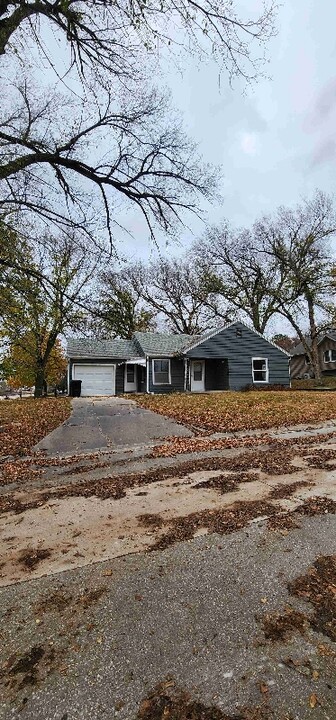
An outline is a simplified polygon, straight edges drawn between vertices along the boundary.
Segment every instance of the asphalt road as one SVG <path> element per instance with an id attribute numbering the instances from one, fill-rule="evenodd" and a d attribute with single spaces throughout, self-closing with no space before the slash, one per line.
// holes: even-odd
<path id="1" fill-rule="evenodd" d="M 323 635 L 307 629 L 303 636 L 297 633 L 287 642 L 273 642 L 265 639 L 260 620 L 261 616 L 276 609 L 282 611 L 287 605 L 311 614 L 312 606 L 288 595 L 287 582 L 308 570 L 318 556 L 336 553 L 336 518 L 332 515 L 300 518 L 301 527 L 283 534 L 267 530 L 263 522 L 254 523 L 246 530 L 227 536 L 203 536 L 160 552 L 129 556 L 5 588 L 0 591 L 1 642 L 0 661 L 3 698 L 0 705 L 0 717 L 4 720 L 110 720 L 135 720 L 141 702 L 158 683 L 169 679 L 188 691 L 192 697 L 233 715 L 242 706 L 272 709 L 271 720 L 334 720 L 336 715 L 335 658 L 318 648 L 330 648 L 332 642 Z M 317 702 L 309 707 L 312 695 Z"/>
<path id="2" fill-rule="evenodd" d="M 183 426 L 169 419 L 148 410 L 137 407 L 134 402 L 120 398 L 81 398 L 73 400 L 73 411 L 71 417 L 64 423 L 36 445 L 35 449 L 44 450 L 49 454 L 63 454 L 69 452 L 75 453 L 99 449 L 139 445 L 149 443 L 156 439 L 174 436 L 191 436 L 192 432 Z"/>

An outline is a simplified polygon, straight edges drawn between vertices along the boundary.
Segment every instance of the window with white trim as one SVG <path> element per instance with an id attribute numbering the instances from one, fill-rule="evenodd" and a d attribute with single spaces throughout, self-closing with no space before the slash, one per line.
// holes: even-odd
<path id="1" fill-rule="evenodd" d="M 323 355 L 324 361 L 326 363 L 332 362 L 336 362 L 336 350 L 328 349 L 330 350 L 326 350 Z"/>
<path id="2" fill-rule="evenodd" d="M 166 385 L 171 384 L 171 380 L 170 359 L 152 359 L 153 385 Z"/>
<path id="3" fill-rule="evenodd" d="M 267 383 L 269 374 L 268 369 L 268 358 L 252 358 L 252 379 L 253 383 Z"/>

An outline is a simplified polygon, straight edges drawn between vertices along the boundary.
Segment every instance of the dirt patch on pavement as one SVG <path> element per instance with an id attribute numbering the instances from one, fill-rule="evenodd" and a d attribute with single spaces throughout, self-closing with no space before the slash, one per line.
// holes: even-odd
<path id="1" fill-rule="evenodd" d="M 306 574 L 299 577 L 289 584 L 289 592 L 294 595 L 311 603 L 314 608 L 314 614 L 309 620 L 310 624 L 313 629 L 326 635 L 336 643 L 336 555 L 332 556 L 322 556 L 318 558 L 312 567 L 308 570 Z"/>
<path id="2" fill-rule="evenodd" d="M 48 549 L 39 548 L 35 549 L 31 548 L 27 548 L 20 553 L 18 560 L 19 563 L 29 570 L 33 570 L 41 561 L 47 558 L 51 557 L 52 552 Z"/>
<path id="3" fill-rule="evenodd" d="M 208 706 L 197 700 L 192 699 L 189 693 L 183 689 L 177 688 L 173 680 L 168 680 L 159 684 L 141 703 L 139 711 L 137 715 L 137 720 L 267 720 L 271 717 L 269 709 L 266 707 L 244 708 L 240 709 L 233 715 L 229 715 L 216 706 Z"/>
<path id="4" fill-rule="evenodd" d="M 65 594 L 60 587 L 51 594 L 41 597 L 35 606 L 35 611 L 39 614 L 46 612 L 60 612 L 63 614 L 66 608 L 70 608 L 77 613 L 81 610 L 86 610 L 91 606 L 97 603 L 106 592 L 108 588 L 105 585 L 92 590 L 85 588 L 83 592 L 77 596 L 70 594 Z"/>
<path id="5" fill-rule="evenodd" d="M 164 523 L 162 518 L 160 515 L 156 514 L 145 513 L 138 516 L 137 517 L 138 522 L 144 526 L 144 527 L 151 528 L 158 528 L 162 527 Z"/>
<path id="6" fill-rule="evenodd" d="M 109 463 L 105 462 L 95 462 L 97 463 L 92 463 L 89 465 L 79 465 L 75 466 L 63 471 L 61 474 L 63 476 L 75 474 L 82 474 L 88 472 L 90 472 L 99 468 L 102 468 L 109 467 Z"/>

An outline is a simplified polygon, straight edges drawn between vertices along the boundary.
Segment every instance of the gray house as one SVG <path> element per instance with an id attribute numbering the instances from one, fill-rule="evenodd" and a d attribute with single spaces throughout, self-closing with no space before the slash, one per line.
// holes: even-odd
<path id="1" fill-rule="evenodd" d="M 336 375 L 336 329 L 330 329 L 326 332 L 321 334 L 318 343 L 318 350 L 321 372 L 322 376 Z M 300 343 L 291 350 L 290 370 L 292 379 L 300 379 L 314 376 L 314 372 L 308 356 L 302 343 Z M 310 348 L 311 340 L 307 337 L 307 343 Z"/>
<path id="2" fill-rule="evenodd" d="M 237 321 L 200 336 L 158 334 L 136 332 L 131 340 L 102 341 L 82 339 L 69 339 L 67 343 L 67 353 L 69 361 L 68 380 L 82 380 L 82 395 L 87 396 L 116 394 L 138 392 L 156 393 L 179 392 L 202 392 L 218 390 L 239 390 L 252 384 L 262 387 L 275 384 L 290 386 L 289 365 L 289 354 L 241 322 Z"/>

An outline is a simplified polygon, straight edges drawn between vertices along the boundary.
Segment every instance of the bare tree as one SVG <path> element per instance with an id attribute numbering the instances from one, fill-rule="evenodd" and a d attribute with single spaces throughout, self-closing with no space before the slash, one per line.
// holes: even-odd
<path id="1" fill-rule="evenodd" d="M 145 332 L 156 330 L 156 311 L 145 305 L 139 292 L 135 290 L 122 272 L 107 271 L 101 274 L 96 284 L 96 289 L 85 329 L 92 335 L 101 339 L 122 338 L 131 339 L 135 331 Z"/>
<path id="2" fill-rule="evenodd" d="M 52 97 L 48 100 L 35 97 L 34 102 L 25 84 L 18 89 L 19 101 L 15 109 L 4 110 L 0 124 L 0 175 L 2 191 L 2 212 L 29 213 L 67 229 L 79 229 L 89 237 L 97 228 L 96 217 L 104 214 L 111 244 L 113 246 L 113 231 L 118 223 L 115 210 L 118 197 L 139 208 L 146 222 L 152 238 L 157 225 L 168 233 L 182 217 L 183 211 L 198 212 L 198 196 L 210 197 L 215 185 L 215 174 L 199 160 L 195 147 L 185 136 L 177 122 L 167 123 L 168 106 L 166 100 L 155 92 L 140 98 L 126 92 L 120 106 L 113 100 L 110 89 L 103 90 L 99 99 L 92 96 L 90 104 L 80 102 L 78 108 L 73 97 L 69 105 L 62 98 Z"/>
<path id="3" fill-rule="evenodd" d="M 226 222 L 220 227 L 210 229 L 205 238 L 195 244 L 194 251 L 200 260 L 204 259 L 212 268 L 218 279 L 218 293 L 215 297 L 215 304 L 214 309 L 217 315 L 221 316 L 221 308 L 218 298 L 222 296 L 235 310 L 251 322 L 255 330 L 263 334 L 270 320 L 278 311 L 277 293 L 273 289 L 280 289 L 282 284 L 282 275 L 279 267 L 274 259 L 260 252 L 260 248 L 256 248 L 256 240 L 253 233 L 247 229 L 235 230 Z"/>
<path id="4" fill-rule="evenodd" d="M 71 59 L 81 73 L 91 67 L 117 75 L 135 75 L 139 58 L 139 49 L 149 52 L 157 52 L 161 46 L 184 48 L 203 54 L 208 52 L 228 71 L 229 77 L 242 76 L 248 80 L 254 79 L 260 74 L 265 58 L 265 48 L 269 40 L 275 33 L 274 25 L 277 6 L 273 0 L 264 3 L 261 13 L 251 18 L 244 18 L 238 14 L 235 3 L 228 0 L 75 0 L 66 3 L 55 0 L 5 0 L 0 5 L 0 53 L 31 40 L 39 45 L 44 54 L 49 55 L 49 49 L 42 36 L 40 20 L 46 21 L 56 34 L 63 36 L 71 50 Z"/>
<path id="5" fill-rule="evenodd" d="M 254 228 L 263 256 L 269 258 L 272 263 L 276 263 L 282 278 L 282 284 L 273 288 L 274 298 L 277 304 L 277 312 L 289 321 L 300 339 L 313 367 L 316 380 L 321 381 L 321 371 L 318 350 L 318 341 L 323 318 L 328 327 L 330 320 L 330 301 L 332 293 L 332 283 L 331 270 L 333 259 L 328 239 L 336 234 L 336 214 L 334 197 L 317 190 L 312 199 L 307 199 L 293 209 L 280 207 L 274 217 L 263 218 Z M 309 330 L 308 336 L 303 330 L 308 322 Z"/>
<path id="6" fill-rule="evenodd" d="M 191 335 L 201 333 L 214 323 L 214 316 L 212 306 L 217 289 L 217 281 L 210 269 L 186 256 L 182 258 L 169 260 L 161 259 L 153 261 L 147 265 L 143 263 L 129 268 L 124 271 L 125 277 L 147 305 L 163 318 L 168 329 L 175 333 L 183 333 Z"/>

